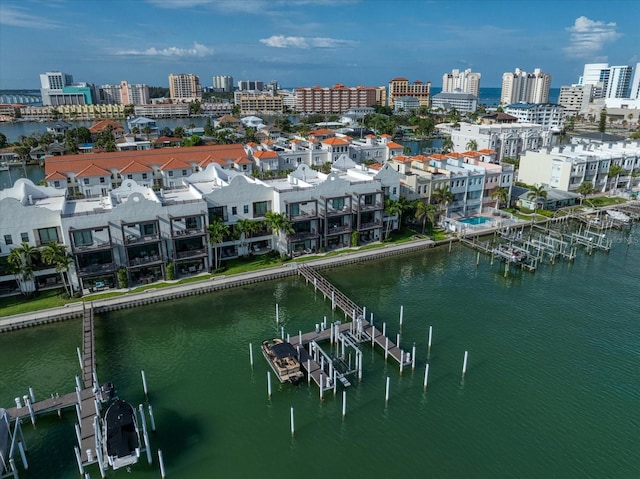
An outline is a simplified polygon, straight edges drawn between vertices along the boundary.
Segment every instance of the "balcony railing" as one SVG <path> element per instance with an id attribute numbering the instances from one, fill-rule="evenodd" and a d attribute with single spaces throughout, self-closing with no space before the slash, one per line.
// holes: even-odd
<path id="1" fill-rule="evenodd" d="M 137 266 L 150 264 L 159 262 L 163 261 L 161 255 L 155 254 L 154 255 L 144 256 L 139 257 L 131 258 L 128 263 L 129 267 L 133 267 Z"/>
<path id="2" fill-rule="evenodd" d="M 349 214 L 353 213 L 352 212 L 352 208 L 346 205 L 344 207 L 340 209 L 328 208 L 326 210 L 322 211 L 322 216 L 326 217 L 339 216 Z"/>
<path id="3" fill-rule="evenodd" d="M 289 219 L 295 221 L 312 219 L 317 217 L 317 213 L 315 209 L 310 211 L 300 211 L 296 214 L 289 213 Z"/>
<path id="4" fill-rule="evenodd" d="M 176 260 L 177 259 L 191 258 L 194 257 L 203 256 L 207 254 L 207 250 L 204 248 L 200 249 L 196 249 L 187 251 L 179 252 L 178 251 L 175 255 Z"/>
<path id="5" fill-rule="evenodd" d="M 156 242 L 160 240 L 160 234 L 154 234 L 152 235 L 137 236 L 131 235 L 126 235 L 124 240 L 125 244 L 145 243 L 148 242 Z"/>
<path id="6" fill-rule="evenodd" d="M 98 274 L 114 272 L 116 269 L 115 263 L 106 263 L 104 264 L 97 264 L 84 266 L 79 268 L 78 273 L 80 276 L 84 276 Z"/>
<path id="7" fill-rule="evenodd" d="M 288 237 L 290 241 L 299 241 L 309 239 L 313 239 L 318 237 L 318 233 L 314 231 L 309 231 L 311 232 L 300 232 L 292 234 L 291 233 Z"/>
<path id="8" fill-rule="evenodd" d="M 326 236 L 327 235 L 328 236 L 350 232 L 351 232 L 351 226 L 349 225 L 338 225 L 334 226 L 331 226 L 327 228 Z"/>
<path id="9" fill-rule="evenodd" d="M 97 241 L 90 244 L 74 245 L 72 248 L 74 252 L 83 252 L 100 250 L 105 249 L 111 249 L 113 245 L 111 242 L 101 242 Z"/>
<path id="10" fill-rule="evenodd" d="M 381 202 L 375 202 L 377 203 L 367 204 L 359 204 L 359 211 L 366 211 L 383 209 L 383 203 Z"/>
<path id="11" fill-rule="evenodd" d="M 375 222 L 371 222 L 361 223 L 359 230 L 360 231 L 366 230 L 368 229 L 379 228 L 383 226 L 381 221 L 373 221 Z"/>
<path id="12" fill-rule="evenodd" d="M 172 232 L 172 238 L 182 238 L 195 236 L 204 235 L 205 233 L 204 228 L 190 228 L 188 229 L 177 229 Z"/>

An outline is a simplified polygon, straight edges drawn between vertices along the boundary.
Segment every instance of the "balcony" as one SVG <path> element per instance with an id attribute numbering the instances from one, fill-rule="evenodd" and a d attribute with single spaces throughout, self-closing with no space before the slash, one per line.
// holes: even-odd
<path id="1" fill-rule="evenodd" d="M 326 236 L 330 236 L 339 234 L 350 233 L 352 230 L 350 225 L 335 225 L 327 227 Z"/>
<path id="2" fill-rule="evenodd" d="M 83 267 L 79 267 L 78 272 L 78 276 L 83 277 L 104 274 L 115 272 L 116 268 L 115 263 L 107 263 L 103 264 L 98 264 L 88 265 Z"/>
<path id="3" fill-rule="evenodd" d="M 156 242 L 160 241 L 160 234 L 153 234 L 151 235 L 145 235 L 141 236 L 131 235 L 126 235 L 124 239 L 125 245 L 145 243 Z"/>
<path id="4" fill-rule="evenodd" d="M 289 213 L 289 219 L 292 221 L 301 221 L 313 219 L 317 218 L 317 212 L 314 208 L 314 210 L 306 211 L 299 211 L 297 214 Z"/>
<path id="5" fill-rule="evenodd" d="M 128 267 L 137 267 L 142 266 L 149 265 L 162 262 L 162 256 L 158 254 L 154 254 L 152 255 L 135 257 L 130 259 L 128 263 Z"/>
<path id="6" fill-rule="evenodd" d="M 206 248 L 199 249 L 195 249 L 186 251 L 178 252 L 174 254 L 175 259 L 179 261 L 184 259 L 191 258 L 206 256 L 208 252 Z"/>
<path id="7" fill-rule="evenodd" d="M 319 236 L 317 232 L 313 231 L 304 231 L 288 235 L 288 239 L 292 242 L 296 242 L 311 239 L 315 239 Z"/>
<path id="8" fill-rule="evenodd" d="M 71 250 L 74 252 L 80 253 L 92 251 L 107 250 L 112 248 L 112 243 L 107 241 L 105 242 L 99 241 L 95 241 L 91 244 L 73 245 Z"/>
<path id="9" fill-rule="evenodd" d="M 357 231 L 362 231 L 382 227 L 382 221 L 375 221 L 373 222 L 361 223 L 360 227 Z"/>
<path id="10" fill-rule="evenodd" d="M 350 207 L 351 206 L 346 205 L 342 208 L 338 209 L 330 208 L 328 208 L 322 212 L 322 216 L 326 218 L 327 217 L 331 217 L 340 216 L 353 213 Z"/>
<path id="11" fill-rule="evenodd" d="M 366 204 L 359 204 L 359 211 L 363 211 L 380 210 L 384 208 L 384 206 L 382 202 L 374 202 L 376 203 Z"/>
<path id="12" fill-rule="evenodd" d="M 172 238 L 181 238 L 179 239 L 190 237 L 200 236 L 206 234 L 205 229 L 203 228 L 190 228 L 188 229 L 177 229 L 172 231 Z"/>

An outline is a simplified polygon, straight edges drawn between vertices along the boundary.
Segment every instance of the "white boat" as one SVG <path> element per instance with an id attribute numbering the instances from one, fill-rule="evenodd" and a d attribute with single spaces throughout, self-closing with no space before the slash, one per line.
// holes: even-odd
<path id="1" fill-rule="evenodd" d="M 607 214 L 613 219 L 624 223 L 629 223 L 632 219 L 627 215 L 619 211 L 613 210 L 607 210 Z"/>
<path id="2" fill-rule="evenodd" d="M 297 351 L 291 344 L 280 339 L 276 338 L 271 341 L 265 340 L 262 344 L 261 348 L 265 358 L 275 373 L 281 383 L 288 382 L 296 384 L 303 378 L 304 374 L 301 369 L 301 365 L 297 358 Z"/>
<path id="3" fill-rule="evenodd" d="M 0 162 L 0 171 L 7 171 L 9 170 L 9 166 L 8 163 L 4 162 Z"/>
<path id="4" fill-rule="evenodd" d="M 107 409 L 103 421 L 103 440 L 104 456 L 110 467 L 115 470 L 123 467 L 127 467 L 137 463 L 140 456 L 140 437 L 135 410 L 131 405 L 122 399 L 116 398 Z"/>

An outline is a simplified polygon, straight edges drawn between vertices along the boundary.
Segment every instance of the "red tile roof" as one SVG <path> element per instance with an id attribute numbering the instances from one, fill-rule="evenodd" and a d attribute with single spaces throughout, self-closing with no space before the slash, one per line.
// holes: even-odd
<path id="1" fill-rule="evenodd" d="M 188 169 L 192 166 L 182 161 L 175 158 L 171 158 L 171 159 L 161 166 L 160 169 L 164 171 L 167 170 L 175 170 Z"/>
<path id="2" fill-rule="evenodd" d="M 90 164 L 76 174 L 76 178 L 91 177 L 98 177 L 111 176 L 111 172 L 94 164 Z"/>
<path id="3" fill-rule="evenodd" d="M 267 151 L 257 151 L 253 153 L 254 158 L 263 159 L 278 158 L 277 152 L 269 150 Z"/>
<path id="4" fill-rule="evenodd" d="M 404 148 L 403 145 L 391 141 L 387 143 L 386 146 L 391 149 L 402 149 Z"/>
<path id="5" fill-rule="evenodd" d="M 321 143 L 334 146 L 338 145 L 342 146 L 343 145 L 347 145 L 350 143 L 349 142 L 340 138 L 336 137 L 332 137 L 321 141 L 323 142 Z"/>
<path id="6" fill-rule="evenodd" d="M 161 136 L 156 139 L 152 141 L 155 143 L 163 143 L 170 142 L 168 143 L 175 142 L 181 142 L 183 138 L 177 137 Z"/>
<path id="7" fill-rule="evenodd" d="M 242 157 L 238 158 L 233 162 L 239 165 L 249 164 L 253 164 L 253 162 L 247 158 L 245 157 Z"/>
<path id="8" fill-rule="evenodd" d="M 374 163 L 370 165 L 369 164 L 368 168 L 378 170 L 382 169 L 383 165 L 378 163 Z"/>
<path id="9" fill-rule="evenodd" d="M 365 136 L 365 138 L 374 139 L 376 138 L 376 136 L 372 134 L 369 134 Z"/>
<path id="10" fill-rule="evenodd" d="M 69 177 L 57 171 L 55 171 L 45 177 L 45 180 L 49 181 L 56 180 L 65 180 Z"/>
<path id="11" fill-rule="evenodd" d="M 485 154 L 493 155 L 497 154 L 497 152 L 493 150 L 487 149 L 481 149 L 483 150 L 478 150 L 478 153 Z"/>
<path id="12" fill-rule="evenodd" d="M 388 134 L 383 134 L 379 136 L 381 136 L 381 138 L 392 138 L 392 136 Z"/>
<path id="13" fill-rule="evenodd" d="M 110 125 L 114 131 L 125 131 L 122 125 L 114 121 L 109 119 L 104 119 L 106 120 L 101 120 L 96 123 L 89 128 L 90 133 L 95 134 L 100 133 L 107 129 Z"/>
<path id="14" fill-rule="evenodd" d="M 47 157 L 45 164 L 45 171 L 47 175 L 57 171 L 66 174 L 79 172 L 89 165 L 94 164 L 105 169 L 118 171 L 133 161 L 151 167 L 159 168 L 173 158 L 188 164 L 199 164 L 208 158 L 223 160 L 223 164 L 227 165 L 227 160 L 232 161 L 237 158 L 246 155 L 242 144 L 229 144 L 227 145 L 210 145 L 194 147 L 170 148 L 172 149 L 163 148 L 147 150 L 97 153 L 93 153 L 78 155 L 66 155 Z"/>
<path id="15" fill-rule="evenodd" d="M 466 151 L 462 154 L 465 156 L 472 157 L 478 157 L 482 155 L 479 152 L 475 151 Z"/>
<path id="16" fill-rule="evenodd" d="M 130 163 L 119 170 L 119 174 L 125 174 L 142 173 L 151 172 L 154 170 L 150 167 L 142 164 L 135 161 L 131 161 Z"/>
<path id="17" fill-rule="evenodd" d="M 310 135 L 317 136 L 324 136 L 333 135 L 336 133 L 332 130 L 331 130 L 324 128 L 326 129 L 319 129 L 309 132 Z"/>
<path id="18" fill-rule="evenodd" d="M 461 154 L 456 152 L 451 152 L 446 155 L 446 156 L 452 158 L 462 158 L 465 156 Z"/>

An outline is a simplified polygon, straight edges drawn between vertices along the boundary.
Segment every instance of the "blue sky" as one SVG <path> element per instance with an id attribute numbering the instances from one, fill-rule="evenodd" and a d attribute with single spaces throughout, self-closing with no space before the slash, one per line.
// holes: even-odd
<path id="1" fill-rule="evenodd" d="M 199 75 L 203 86 L 211 86 L 213 75 L 230 75 L 237 80 L 276 80 L 284 87 L 342 84 L 374 86 L 383 85 L 398 75 L 413 80 L 431 81 L 433 87 L 441 87 L 443 74 L 454 69 L 471 69 L 482 74 L 481 87 L 500 87 L 502 73 L 519 68 L 530 72 L 536 67 L 552 74 L 552 88 L 576 82 L 585 63 L 606 62 L 618 66 L 640 62 L 640 2 L 633 0 L 581 1 L 577 0 L 533 1 L 450 0 L 446 1 L 398 0 L 0 0 L 0 89 L 39 88 L 39 73 L 60 70 L 73 75 L 75 81 L 84 81 L 100 85 L 122 81 L 167 87 L 169 73 L 193 73 Z"/>

